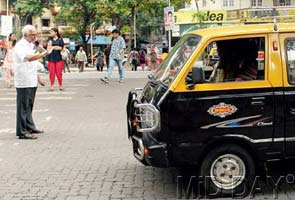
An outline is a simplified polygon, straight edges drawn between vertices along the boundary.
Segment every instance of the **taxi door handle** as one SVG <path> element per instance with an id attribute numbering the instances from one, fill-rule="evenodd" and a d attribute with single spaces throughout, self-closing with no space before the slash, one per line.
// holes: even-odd
<path id="1" fill-rule="evenodd" d="M 262 101 L 253 101 L 252 100 L 251 105 L 256 106 L 264 105 L 264 102 Z"/>
<path id="2" fill-rule="evenodd" d="M 295 115 L 295 108 L 290 108 L 290 114 Z"/>
<path id="3" fill-rule="evenodd" d="M 253 97 L 251 98 L 252 100 L 251 105 L 256 106 L 263 106 L 264 104 L 265 97 Z"/>

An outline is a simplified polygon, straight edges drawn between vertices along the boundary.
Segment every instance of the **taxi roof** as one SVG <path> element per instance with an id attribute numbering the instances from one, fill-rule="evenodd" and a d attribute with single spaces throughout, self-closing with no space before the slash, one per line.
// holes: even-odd
<path id="1" fill-rule="evenodd" d="M 195 34 L 199 35 L 203 37 L 216 37 L 225 36 L 235 35 L 256 34 L 268 33 L 277 32 L 295 32 L 295 23 L 277 23 L 277 31 L 274 31 L 274 28 L 275 24 L 273 23 L 268 23 L 266 24 L 256 24 L 238 25 L 222 26 L 203 29 L 196 30 L 189 33 L 187 34 Z"/>

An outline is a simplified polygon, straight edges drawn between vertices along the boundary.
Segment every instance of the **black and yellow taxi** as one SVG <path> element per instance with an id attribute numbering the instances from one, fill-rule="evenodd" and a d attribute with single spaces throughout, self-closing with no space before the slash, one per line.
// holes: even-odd
<path id="1" fill-rule="evenodd" d="M 147 83 L 144 88 L 137 88 L 130 91 L 127 105 L 128 133 L 133 145 L 134 156 L 143 164 L 157 167 L 184 166 L 191 165 L 196 167 L 200 176 L 210 178 L 202 184 L 209 192 L 224 195 L 230 195 L 234 192 L 238 193 L 248 188 L 253 181 L 260 165 L 269 161 L 290 158 L 295 156 L 295 99 L 295 23 L 283 23 L 271 24 L 240 25 L 219 27 L 200 30 L 185 34 L 174 47 L 156 72 L 150 75 Z M 203 59 L 204 55 L 208 55 L 212 46 L 217 48 L 218 60 L 214 66 L 207 66 Z"/>

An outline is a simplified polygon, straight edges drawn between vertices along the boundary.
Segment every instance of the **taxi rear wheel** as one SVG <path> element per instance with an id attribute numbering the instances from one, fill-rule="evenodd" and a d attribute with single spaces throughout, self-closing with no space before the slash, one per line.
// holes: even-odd
<path id="1" fill-rule="evenodd" d="M 238 196 L 243 197 L 248 194 L 255 177 L 255 167 L 253 159 L 247 151 L 239 146 L 231 144 L 227 144 L 227 145 L 213 149 L 214 150 L 210 151 L 204 159 L 200 169 L 200 174 L 203 179 L 203 187 L 206 196 L 212 196 L 216 197 L 221 196 L 234 196 L 234 197 Z"/>

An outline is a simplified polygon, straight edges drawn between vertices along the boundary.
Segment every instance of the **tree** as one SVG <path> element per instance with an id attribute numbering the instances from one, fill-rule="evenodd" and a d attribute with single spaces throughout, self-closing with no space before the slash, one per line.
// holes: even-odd
<path id="1" fill-rule="evenodd" d="M 134 17 L 138 16 L 139 22 L 144 20 L 144 26 L 137 26 L 140 24 L 137 23 L 136 27 L 143 28 L 144 30 L 149 29 L 149 31 L 159 30 L 163 25 L 163 11 L 164 7 L 168 6 L 167 0 L 95 0 L 97 1 L 89 0 L 57 0 L 58 4 L 62 7 L 61 11 L 58 15 L 58 18 L 66 20 L 71 25 L 75 27 L 78 33 L 82 37 L 83 45 L 86 48 L 87 40 L 85 34 L 90 28 L 91 24 L 96 24 L 93 26 L 97 27 L 104 22 L 111 23 L 118 28 L 116 29 L 121 29 L 124 25 L 129 24 L 131 32 L 130 35 L 133 36 L 134 34 Z M 176 9 L 179 7 L 183 6 L 184 3 L 190 0 L 171 0 L 171 4 L 176 5 Z M 131 47 L 131 39 L 128 46 Z M 141 16 L 145 16 L 143 20 Z M 139 15 L 136 14 L 140 13 Z"/>
<path id="2" fill-rule="evenodd" d="M 99 0 L 95 2 L 92 0 L 57 0 L 57 4 L 61 7 L 61 10 L 57 16 L 57 19 L 62 19 L 66 21 L 69 25 L 73 26 L 77 30 L 77 34 L 82 38 L 82 44 L 83 48 L 87 51 L 87 43 L 90 38 L 89 36 L 87 39 L 85 33 L 88 32 L 93 31 L 89 29 L 91 29 L 99 24 L 99 19 L 97 9 L 97 5 L 103 1 L 104 0 Z"/>
<path id="3" fill-rule="evenodd" d="M 32 22 L 32 18 L 35 16 L 41 16 L 43 12 L 43 8 L 48 7 L 48 5 L 53 1 L 49 0 L 46 3 L 42 1 L 38 0 L 10 0 L 10 5 L 8 6 L 12 7 L 13 12 L 16 14 L 15 22 L 15 26 L 17 30 L 21 29 L 24 25 L 33 23 Z"/>
<path id="4" fill-rule="evenodd" d="M 114 25 L 119 29 L 121 28 L 123 24 L 122 22 L 126 22 L 126 20 L 122 20 L 127 16 L 131 32 L 130 33 L 130 38 L 131 38 L 128 43 L 129 50 L 131 48 L 132 44 L 132 39 L 135 34 L 134 23 L 135 15 L 136 17 L 138 12 L 140 15 L 144 15 L 150 13 L 154 13 L 155 8 L 156 10 L 163 9 L 163 6 L 165 2 L 166 4 L 166 0 L 148 0 L 150 1 L 142 0 L 115 0 L 117 1 L 112 0 L 108 0 L 106 16 L 107 14 L 112 20 L 112 25 Z M 146 15 L 148 20 L 154 17 L 160 18 L 157 16 Z"/>

